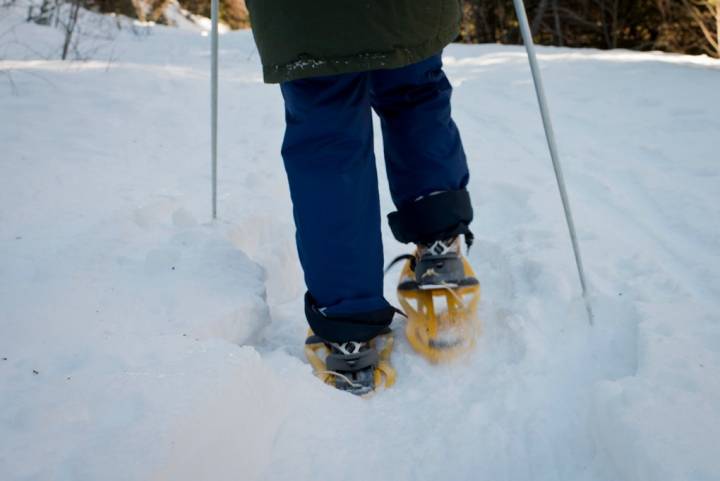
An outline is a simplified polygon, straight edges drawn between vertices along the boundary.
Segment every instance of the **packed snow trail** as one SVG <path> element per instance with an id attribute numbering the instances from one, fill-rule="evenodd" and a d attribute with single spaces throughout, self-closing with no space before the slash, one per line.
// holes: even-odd
<path id="1" fill-rule="evenodd" d="M 147 36 L 120 35 L 112 45 L 112 58 L 69 64 L 32 57 L 20 42 L 3 46 L 0 66 L 13 80 L 0 86 L 0 169 L 0 479 L 141 480 L 395 479 L 400 480 L 707 480 L 720 478 L 715 442 L 720 438 L 720 205 L 717 158 L 720 62 L 706 58 L 618 51 L 538 49 L 594 298 L 596 327 L 588 327 L 524 52 L 519 47 L 453 45 L 444 52 L 446 70 L 455 87 L 453 107 L 470 162 L 477 241 L 469 255 L 483 286 L 483 334 L 472 357 L 451 365 L 433 366 L 411 353 L 401 334 L 393 357 L 399 380 L 395 388 L 363 401 L 320 384 L 303 357 L 302 278 L 295 253 L 290 202 L 279 152 L 283 126 L 282 102 L 277 87 L 263 85 L 250 32 L 229 33 L 221 38 L 220 223 L 209 224 L 208 40 L 194 32 L 156 27 Z M 14 35 L 39 48 L 55 43 L 54 30 L 21 24 Z M 383 230 L 387 259 L 410 249 L 393 241 L 386 224 Z M 396 270 L 387 276 L 386 295 L 393 301 Z M 393 209 L 382 179 L 384 214 Z"/>

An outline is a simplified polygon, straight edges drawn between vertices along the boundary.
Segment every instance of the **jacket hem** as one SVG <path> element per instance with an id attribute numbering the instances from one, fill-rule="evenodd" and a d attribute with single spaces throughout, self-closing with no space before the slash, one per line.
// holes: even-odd
<path id="1" fill-rule="evenodd" d="M 417 46 L 404 48 L 396 48 L 388 52 L 364 53 L 341 58 L 315 58 L 307 57 L 282 65 L 263 66 L 263 78 L 265 83 L 280 83 L 304 78 L 335 75 L 374 70 L 399 68 L 419 62 L 435 55 L 455 39 L 459 31 L 458 27 L 451 30 L 441 32 L 434 38 L 423 44 Z"/>

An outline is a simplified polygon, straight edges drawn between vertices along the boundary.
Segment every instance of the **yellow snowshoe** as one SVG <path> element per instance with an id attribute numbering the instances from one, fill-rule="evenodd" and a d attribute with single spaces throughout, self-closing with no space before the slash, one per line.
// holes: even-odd
<path id="1" fill-rule="evenodd" d="M 441 362 L 456 358 L 473 350 L 480 331 L 480 325 L 477 312 L 481 295 L 480 286 L 468 261 L 460 254 L 457 238 L 444 242 L 440 241 L 428 246 L 421 246 L 414 255 L 400 256 L 406 259 L 400 278 L 397 292 L 399 301 L 407 317 L 406 334 L 410 345 L 420 354 L 432 362 Z"/>
<path id="2" fill-rule="evenodd" d="M 305 353 L 314 370 L 314 374 L 324 382 L 339 389 L 360 396 L 367 396 L 382 388 L 389 388 L 395 383 L 396 372 L 390 363 L 390 357 L 393 347 L 394 339 L 392 330 L 388 328 L 369 342 L 355 342 L 335 343 L 327 342 L 309 330 L 305 346 Z"/>

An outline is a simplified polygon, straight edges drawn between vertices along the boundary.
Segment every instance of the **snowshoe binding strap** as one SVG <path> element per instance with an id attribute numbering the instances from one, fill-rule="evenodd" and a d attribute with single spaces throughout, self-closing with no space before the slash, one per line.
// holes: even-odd
<path id="1" fill-rule="evenodd" d="M 412 270 L 414 271 L 417 260 L 416 256 L 412 254 L 402 254 L 393 259 L 387 266 L 384 271 L 384 274 L 387 274 L 395 265 L 404 260 L 410 261 L 409 262 Z"/>
<path id="2" fill-rule="evenodd" d="M 331 343 L 331 352 L 326 358 L 326 366 L 328 370 L 332 371 L 352 373 L 376 367 L 379 361 L 379 356 L 377 351 L 366 343 L 348 342 L 340 344 Z"/>
<path id="3" fill-rule="evenodd" d="M 419 245 L 415 253 L 398 256 L 390 263 L 384 273 L 386 273 L 396 264 L 404 260 L 407 261 L 404 267 L 409 268 L 408 276 L 401 276 L 398 286 L 398 290 L 428 290 L 442 288 L 455 288 L 478 284 L 477 278 L 467 276 L 459 241 L 457 237 L 453 237 Z"/>

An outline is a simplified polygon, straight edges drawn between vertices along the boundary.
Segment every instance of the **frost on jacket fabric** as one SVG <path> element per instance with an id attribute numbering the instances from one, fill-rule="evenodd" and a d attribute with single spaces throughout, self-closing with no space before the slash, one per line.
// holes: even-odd
<path id="1" fill-rule="evenodd" d="M 276 83 L 308 77 L 401 67 L 423 60 L 437 53 L 458 36 L 461 14 L 461 0 L 315 0 L 311 2 L 299 0 L 247 0 L 255 40 L 261 57 L 265 83 Z"/>

